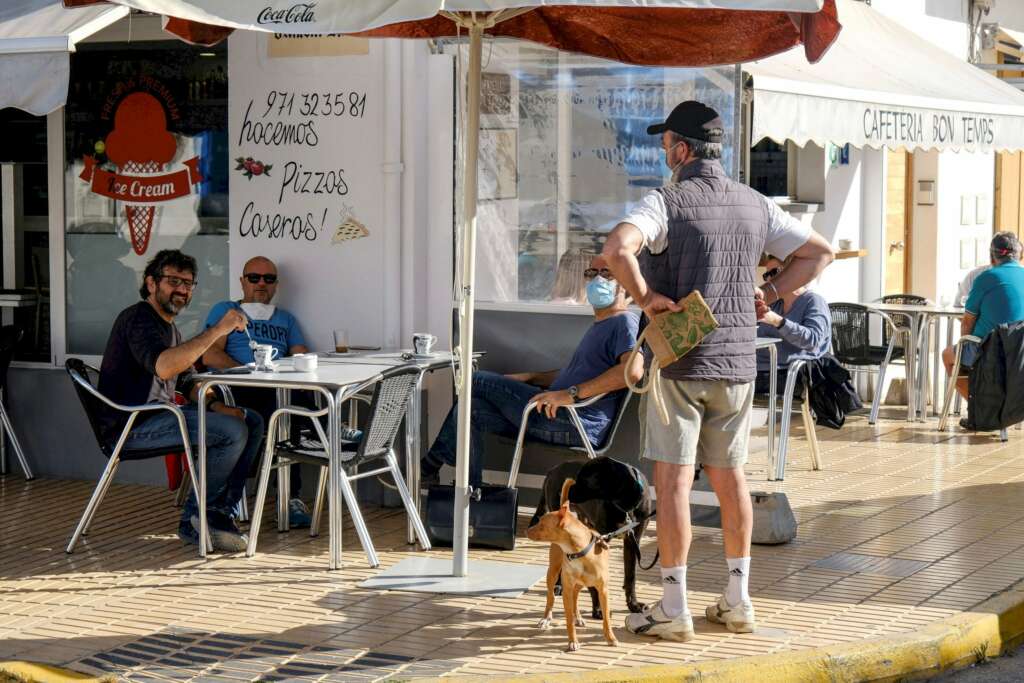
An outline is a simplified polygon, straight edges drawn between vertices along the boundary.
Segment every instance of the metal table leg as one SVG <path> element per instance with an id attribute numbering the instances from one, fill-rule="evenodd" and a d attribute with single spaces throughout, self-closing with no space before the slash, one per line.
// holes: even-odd
<path id="1" fill-rule="evenodd" d="M 341 411 L 343 403 L 341 399 L 342 392 L 338 391 L 338 396 L 328 395 L 327 399 L 329 411 L 328 430 L 329 449 L 328 456 L 329 465 L 328 488 L 329 540 L 330 570 L 340 569 L 342 565 L 342 518 L 340 488 L 341 477 L 340 434 Z"/>
<path id="2" fill-rule="evenodd" d="M 425 373 L 421 372 L 411 396 L 406 419 L 406 481 L 414 507 L 418 514 L 421 510 L 420 501 L 420 469 L 421 447 L 422 384 Z M 416 537 L 413 518 L 407 517 L 407 543 L 412 544 L 416 542 Z"/>
<path id="3" fill-rule="evenodd" d="M 209 535 L 206 511 L 207 489 L 207 481 L 206 402 L 203 398 L 214 383 L 201 383 L 198 388 L 197 394 L 200 398 L 197 408 L 198 417 L 197 424 L 198 447 L 197 462 L 199 491 L 197 503 L 200 523 L 199 536 L 200 556 L 206 558 L 208 552 L 212 552 L 212 545 L 208 546 Z"/>
<path id="4" fill-rule="evenodd" d="M 905 349 L 906 359 L 906 371 L 908 415 L 907 420 L 911 422 L 916 421 L 917 417 L 916 408 L 916 392 L 917 388 L 916 375 L 916 366 L 915 362 L 919 337 L 919 317 L 916 315 L 911 315 L 911 331 L 910 338 L 907 342 Z"/>
<path id="5" fill-rule="evenodd" d="M 777 455 L 775 442 L 777 411 L 777 350 L 775 344 L 769 344 L 768 349 L 770 366 L 768 417 L 768 481 L 775 480 L 774 473 L 776 469 L 776 461 Z"/>
<path id="6" fill-rule="evenodd" d="M 920 420 L 924 420 L 928 417 L 930 360 L 930 322 L 927 314 L 922 312 L 919 316 L 919 332 L 921 336 L 919 342 L 919 353 L 915 360 L 915 364 L 917 372 L 915 380 L 916 386 L 916 406 Z"/>
<path id="7" fill-rule="evenodd" d="M 277 467 L 277 510 L 278 532 L 289 532 L 289 512 L 290 482 L 290 465 Z M 267 439 L 286 440 L 290 437 L 290 415 L 285 414 L 278 419 L 278 429 L 276 435 L 267 434 Z M 280 388 L 276 390 L 277 408 L 290 405 L 291 390 Z"/>

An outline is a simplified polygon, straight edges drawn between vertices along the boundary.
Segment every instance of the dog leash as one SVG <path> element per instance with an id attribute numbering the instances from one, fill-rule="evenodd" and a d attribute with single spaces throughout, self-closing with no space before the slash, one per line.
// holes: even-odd
<path id="1" fill-rule="evenodd" d="M 634 532 L 632 538 L 637 550 L 637 562 L 641 569 L 645 571 L 649 570 L 658 562 L 660 555 L 660 550 L 656 550 L 655 556 L 651 563 L 645 567 L 642 563 L 642 557 L 639 540 Z M 641 523 L 638 521 L 634 521 L 613 532 L 596 537 L 605 542 L 607 542 L 617 536 L 634 530 Z M 584 556 L 593 544 L 593 540 L 591 544 L 580 556 Z M 647 518 L 650 519 L 656 517 L 656 510 Z"/>

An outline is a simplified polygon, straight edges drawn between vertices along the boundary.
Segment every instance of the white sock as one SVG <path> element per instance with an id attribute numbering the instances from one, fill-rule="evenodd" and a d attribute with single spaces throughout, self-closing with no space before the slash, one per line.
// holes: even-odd
<path id="1" fill-rule="evenodd" d="M 687 612 L 686 583 L 686 575 L 687 567 L 685 566 L 661 568 L 663 595 L 661 602 L 662 609 L 667 617 L 673 618 Z"/>
<path id="2" fill-rule="evenodd" d="M 744 557 L 742 558 L 727 558 L 727 562 L 729 571 L 729 579 L 725 594 L 726 599 L 730 606 L 735 606 L 750 600 L 748 585 L 750 565 L 750 557 Z"/>

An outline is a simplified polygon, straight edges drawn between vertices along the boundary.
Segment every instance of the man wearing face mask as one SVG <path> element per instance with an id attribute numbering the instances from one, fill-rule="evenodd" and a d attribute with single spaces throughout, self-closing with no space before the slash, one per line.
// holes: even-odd
<path id="1" fill-rule="evenodd" d="M 604 399 L 578 411 L 588 438 L 595 447 L 601 443 L 611 424 L 626 386 L 625 377 L 627 372 L 635 383 L 643 374 L 643 360 L 638 354 L 627 368 L 627 359 L 637 340 L 638 316 L 627 309 L 625 292 L 614 280 L 601 257 L 596 257 L 584 274 L 588 302 L 594 309 L 594 322 L 581 339 L 568 365 L 560 370 L 503 375 L 486 371 L 474 372 L 471 411 L 470 485 L 482 485 L 483 433 L 490 433 L 514 437 L 518 432 L 523 410 L 533 399 L 538 402 L 536 412 L 529 418 L 528 433 L 531 438 L 553 444 L 572 446 L 582 446 L 578 433 L 567 412 L 558 408 L 601 394 L 608 394 Z M 422 460 L 421 469 L 424 485 L 436 483 L 442 464 L 455 465 L 457 408 L 455 404 L 449 413 L 432 447 Z"/>
<path id="2" fill-rule="evenodd" d="M 247 330 L 237 331 L 217 340 L 203 355 L 203 363 L 210 369 L 222 369 L 246 364 L 254 361 L 250 338 L 258 344 L 268 344 L 277 349 L 277 358 L 308 351 L 297 319 L 289 312 L 272 304 L 278 284 L 278 276 L 275 264 L 269 258 L 258 256 L 247 260 L 239 279 L 243 295 L 241 301 L 222 301 L 211 309 L 206 322 L 207 327 L 213 326 L 227 311 L 234 310 L 244 313 L 248 320 Z M 275 392 L 271 389 L 235 387 L 233 391 L 236 402 L 259 412 L 266 422 L 277 406 Z M 290 480 L 289 527 L 309 527 L 310 519 L 308 508 L 298 495 L 301 489 L 300 467 L 296 464 L 292 466 Z"/>
<path id="3" fill-rule="evenodd" d="M 705 610 L 707 619 L 737 633 L 754 631 L 755 616 L 748 589 L 753 513 L 744 474 L 756 367 L 755 344 L 757 320 L 769 313 L 768 305 L 811 281 L 833 258 L 829 244 L 807 226 L 781 211 L 772 200 L 729 178 L 720 163 L 724 125 L 715 110 L 693 100 L 677 105 L 665 122 L 648 127 L 648 133 L 660 135 L 672 182 L 649 193 L 609 235 L 603 251 L 612 272 L 649 318 L 664 311 L 680 311 L 676 301 L 698 289 L 720 325 L 688 354 L 662 370 L 661 394 L 671 419 L 664 425 L 653 400 L 646 403 L 644 457 L 654 460 L 654 480 L 658 501 L 658 542 L 660 551 L 663 599 L 643 612 L 626 616 L 628 631 L 684 642 L 695 637 L 686 594 L 686 564 L 691 538 L 689 498 L 696 463 L 700 462 L 719 500 L 728 582 L 722 596 Z M 755 271 L 763 251 L 791 261 L 759 290 L 755 285 Z"/>

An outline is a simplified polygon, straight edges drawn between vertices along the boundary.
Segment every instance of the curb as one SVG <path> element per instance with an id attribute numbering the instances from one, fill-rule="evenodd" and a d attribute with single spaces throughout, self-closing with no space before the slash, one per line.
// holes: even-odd
<path id="1" fill-rule="evenodd" d="M 780 683 L 820 681 L 824 683 L 923 680 L 945 671 L 963 668 L 996 656 L 1024 642 L 1024 581 L 981 603 L 970 612 L 949 617 L 905 634 L 799 651 L 679 665 L 654 666 L 576 673 L 485 677 L 488 682 L 545 683 L 650 683 L 694 681 Z M 22 662 L 0 662 L 0 671 L 41 683 L 97 682 L 105 680 L 52 666 Z M 417 677 L 416 681 L 443 681 Z"/>
<path id="2" fill-rule="evenodd" d="M 99 683 L 113 678 L 97 678 L 78 672 L 44 664 L 20 661 L 0 661 L 0 674 L 7 674 L 17 679 L 37 683 Z"/>
<path id="3" fill-rule="evenodd" d="M 945 671 L 963 668 L 996 656 L 1024 642 L 1024 581 L 976 606 L 972 611 L 943 619 L 906 634 L 799 651 L 679 665 L 652 666 L 578 673 L 486 677 L 490 683 L 512 682 L 521 683 L 647 683 L 705 681 L 747 683 L 753 681 L 764 683 L 820 682 L 825 683 L 924 680 Z"/>

